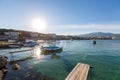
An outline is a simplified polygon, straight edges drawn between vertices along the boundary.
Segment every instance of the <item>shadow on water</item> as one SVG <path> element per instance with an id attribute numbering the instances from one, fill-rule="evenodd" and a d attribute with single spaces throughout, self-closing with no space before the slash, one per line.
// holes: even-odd
<path id="1" fill-rule="evenodd" d="M 90 68 L 88 75 L 87 80 L 93 80 L 94 72 L 93 73 L 92 68 Z"/>
<path id="2" fill-rule="evenodd" d="M 88 73 L 87 80 L 93 80 L 93 79 L 95 76 L 94 67 L 90 66 L 89 72 Z"/>

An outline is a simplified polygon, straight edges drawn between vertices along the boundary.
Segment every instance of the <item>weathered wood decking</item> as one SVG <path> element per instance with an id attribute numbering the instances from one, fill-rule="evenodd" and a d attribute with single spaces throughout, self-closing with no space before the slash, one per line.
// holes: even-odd
<path id="1" fill-rule="evenodd" d="M 26 50 L 21 50 L 9 52 L 10 53 L 16 53 L 21 52 L 30 51 L 34 49 L 28 49 Z"/>
<path id="2" fill-rule="evenodd" d="M 87 80 L 87 76 L 89 71 L 90 65 L 81 63 L 78 63 L 75 67 L 69 74 L 65 80 Z"/>

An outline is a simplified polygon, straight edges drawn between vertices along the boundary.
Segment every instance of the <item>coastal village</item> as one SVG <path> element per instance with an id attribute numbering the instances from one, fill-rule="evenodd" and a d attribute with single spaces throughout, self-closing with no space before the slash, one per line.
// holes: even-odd
<path id="1" fill-rule="evenodd" d="M 10 42 L 17 41 L 25 41 L 30 39 L 37 40 L 72 40 L 70 39 L 77 40 L 85 40 L 98 39 L 102 40 L 103 39 L 108 39 L 106 40 L 111 39 L 120 39 L 120 37 L 112 36 L 113 37 L 109 36 L 104 36 L 106 37 L 101 36 L 91 37 L 87 36 L 75 35 L 57 35 L 53 33 L 53 34 L 48 33 L 48 34 L 41 33 L 35 32 L 26 31 L 20 30 L 6 29 L 0 29 L 0 41 L 6 41 Z"/>

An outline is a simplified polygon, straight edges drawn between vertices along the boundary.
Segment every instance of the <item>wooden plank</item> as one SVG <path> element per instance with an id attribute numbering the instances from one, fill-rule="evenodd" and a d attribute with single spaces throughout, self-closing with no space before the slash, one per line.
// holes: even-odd
<path id="1" fill-rule="evenodd" d="M 78 63 L 74 68 L 69 74 L 65 80 L 87 80 L 87 76 L 89 71 L 90 65 L 81 63 Z"/>
<path id="2" fill-rule="evenodd" d="M 26 50 L 21 50 L 9 52 L 10 53 L 16 53 L 21 52 L 30 51 L 34 49 L 28 49 Z"/>

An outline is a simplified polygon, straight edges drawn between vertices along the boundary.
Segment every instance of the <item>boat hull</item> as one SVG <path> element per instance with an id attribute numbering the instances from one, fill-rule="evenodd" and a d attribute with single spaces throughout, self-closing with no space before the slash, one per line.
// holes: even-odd
<path id="1" fill-rule="evenodd" d="M 44 54 L 48 54 L 55 53 L 59 53 L 64 49 L 61 47 L 55 50 L 51 49 L 52 50 L 46 50 L 48 49 L 41 48 L 41 53 Z"/>

